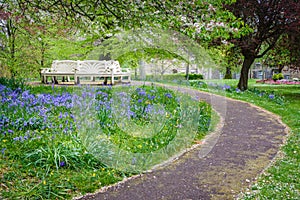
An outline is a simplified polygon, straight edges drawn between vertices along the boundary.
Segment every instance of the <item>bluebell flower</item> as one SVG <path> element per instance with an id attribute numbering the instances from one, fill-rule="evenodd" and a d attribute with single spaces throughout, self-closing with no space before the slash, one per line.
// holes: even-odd
<path id="1" fill-rule="evenodd" d="M 152 104 L 151 106 L 150 104 L 146 106 L 145 111 L 146 113 L 150 113 L 152 110 L 153 109 Z"/>
<path id="2" fill-rule="evenodd" d="M 61 167 L 67 166 L 66 165 L 65 161 L 61 161 L 59 164 L 60 168 Z"/>
<path id="3" fill-rule="evenodd" d="M 146 94 L 147 93 L 143 90 L 142 90 L 137 93 L 141 96 L 145 96 Z"/>
<path id="4" fill-rule="evenodd" d="M 167 93 L 164 95 L 168 98 L 172 98 L 172 94 L 168 93 Z"/>
<path id="5" fill-rule="evenodd" d="M 155 96 L 153 95 L 148 95 L 148 99 L 150 100 L 154 100 L 155 98 Z"/>
<path id="6" fill-rule="evenodd" d="M 4 155 L 6 148 L 2 148 L 1 152 L 2 154 L 3 155 Z"/>
<path id="7" fill-rule="evenodd" d="M 17 137 L 13 138 L 14 141 L 22 141 L 23 140 L 22 136 Z"/>
<path id="8" fill-rule="evenodd" d="M 230 90 L 231 88 L 231 86 L 225 84 L 223 87 L 223 90 Z"/>

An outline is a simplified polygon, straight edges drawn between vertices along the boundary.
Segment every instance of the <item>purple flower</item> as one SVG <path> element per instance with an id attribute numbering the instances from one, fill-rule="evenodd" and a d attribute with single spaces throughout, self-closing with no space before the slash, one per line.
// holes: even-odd
<path id="1" fill-rule="evenodd" d="M 63 161 L 62 160 L 59 164 L 60 167 L 62 167 L 66 166 L 66 163 Z"/>
<path id="2" fill-rule="evenodd" d="M 230 90 L 232 88 L 230 86 L 225 84 L 223 87 L 223 90 Z"/>
<path id="3" fill-rule="evenodd" d="M 4 155 L 6 148 L 2 148 L 1 153 Z"/>
<path id="4" fill-rule="evenodd" d="M 164 95 L 168 98 L 172 98 L 172 94 L 168 93 L 167 93 Z"/>
<path id="5" fill-rule="evenodd" d="M 155 96 L 153 95 L 148 95 L 148 99 L 150 100 L 154 100 Z"/>
<path id="6" fill-rule="evenodd" d="M 13 138 L 14 141 L 22 141 L 23 140 L 22 136 L 18 137 Z"/>
<path id="7" fill-rule="evenodd" d="M 270 99 L 274 99 L 275 95 L 274 94 L 270 94 L 269 97 Z"/>
<path id="8" fill-rule="evenodd" d="M 146 94 L 147 93 L 143 90 L 142 90 L 137 93 L 141 96 L 145 96 Z"/>
<path id="9" fill-rule="evenodd" d="M 149 113 L 153 110 L 153 106 L 151 105 L 147 105 L 145 109 L 146 114 L 147 113 Z"/>

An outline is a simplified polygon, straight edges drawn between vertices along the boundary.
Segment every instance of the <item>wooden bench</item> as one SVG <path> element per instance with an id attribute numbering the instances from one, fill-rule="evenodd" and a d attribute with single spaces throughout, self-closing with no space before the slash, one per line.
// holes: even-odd
<path id="1" fill-rule="evenodd" d="M 104 78 L 104 84 L 107 84 L 107 80 L 109 77 L 113 85 L 116 79 L 122 82 L 124 80 L 130 82 L 131 71 L 127 68 L 121 68 L 118 61 L 110 60 L 109 61 L 103 60 L 104 61 L 92 60 L 77 61 L 67 60 L 55 60 L 50 68 L 45 68 L 41 69 L 41 75 L 43 83 L 47 83 L 48 76 L 52 78 L 52 82 L 58 83 L 57 77 L 62 77 L 62 81 L 70 81 L 70 77 L 74 77 L 74 84 L 78 84 L 82 82 L 82 78 L 88 77 L 90 81 L 94 81 L 98 78 Z"/>

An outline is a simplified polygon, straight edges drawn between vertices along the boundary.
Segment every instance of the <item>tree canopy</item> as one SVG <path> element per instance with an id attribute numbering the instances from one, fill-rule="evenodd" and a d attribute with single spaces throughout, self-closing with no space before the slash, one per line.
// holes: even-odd
<path id="1" fill-rule="evenodd" d="M 28 27 L 37 27 L 38 29 L 49 30 L 55 36 L 55 32 L 51 27 L 59 25 L 59 30 L 64 30 L 64 37 L 70 39 L 71 35 L 76 35 L 74 37 L 87 39 L 87 36 L 91 37 L 90 44 L 97 39 L 101 41 L 120 31 L 141 28 L 158 27 L 162 29 L 172 29 L 186 35 L 207 49 L 212 48 L 212 56 L 221 63 L 227 62 L 227 68 L 233 61 L 240 62 L 239 53 L 244 57 L 243 61 L 240 80 L 238 86 L 242 91 L 247 89 L 249 69 L 256 58 L 260 58 L 267 54 L 271 49 L 276 49 L 276 43 L 284 38 L 289 42 L 287 48 L 291 59 L 296 64 L 295 58 L 299 58 L 299 51 L 296 44 L 299 39 L 299 22 L 300 4 L 298 0 L 229 0 L 223 1 L 219 0 L 165 1 L 143 0 L 121 1 L 101 1 L 95 0 L 91 1 L 83 0 L 56 1 L 50 0 L 41 1 L 23 0 L 4 0 L 0 5 L 0 17 L 5 24 L 9 22 L 7 15 L 14 16 L 9 18 L 17 21 L 22 19 L 24 26 L 20 27 L 20 23 L 15 23 L 14 27 L 28 32 Z M 12 42 L 14 37 L 6 37 L 8 29 L 3 29 L 4 38 L 9 38 L 6 49 L 13 50 Z M 50 45 L 41 43 L 41 37 L 36 37 L 41 45 Z M 35 33 L 44 33 L 42 30 Z"/>
<path id="2" fill-rule="evenodd" d="M 248 87 L 248 75 L 250 67 L 256 58 L 261 58 L 269 51 L 274 48 L 276 44 L 282 35 L 291 33 L 296 31 L 299 35 L 300 17 L 300 4 L 298 0 L 260 0 L 262 1 L 254 0 L 237 0 L 235 3 L 224 6 L 237 17 L 242 19 L 252 30 L 249 34 L 243 35 L 238 38 L 233 38 L 229 40 L 238 47 L 244 57 L 243 65 L 241 71 L 241 77 L 237 86 L 242 90 L 246 90 Z"/>

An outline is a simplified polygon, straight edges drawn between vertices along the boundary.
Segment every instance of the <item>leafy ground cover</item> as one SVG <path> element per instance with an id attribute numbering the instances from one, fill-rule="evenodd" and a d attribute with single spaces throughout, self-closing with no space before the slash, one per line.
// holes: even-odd
<path id="1" fill-rule="evenodd" d="M 224 95 L 236 99 L 247 101 L 261 107 L 274 113 L 281 117 L 282 121 L 290 127 L 291 131 L 286 143 L 281 149 L 284 155 L 284 156 L 276 161 L 271 167 L 267 169 L 265 173 L 259 176 L 257 181 L 250 186 L 248 190 L 244 192 L 241 198 L 246 199 L 300 199 L 300 178 L 299 174 L 300 164 L 300 85 L 275 85 L 259 84 L 252 80 L 249 83 L 249 91 L 242 92 L 236 88 L 237 82 L 236 80 L 213 80 L 215 81 L 198 82 L 200 83 L 193 86 L 202 90 Z"/>
<path id="2" fill-rule="evenodd" d="M 208 104 L 196 101 L 189 97 L 161 87 L 148 86 L 134 87 L 121 87 L 85 88 L 42 86 L 29 87 L 22 84 L 22 88 L 17 87 L 19 83 L 11 81 L 6 82 L 2 80 L 0 87 L 0 151 L 0 160 L 1 198 L 8 199 L 66 199 L 86 193 L 93 192 L 103 186 L 114 183 L 132 175 L 148 169 L 162 162 L 189 146 L 196 140 L 200 140 L 210 129 L 212 111 Z"/>

